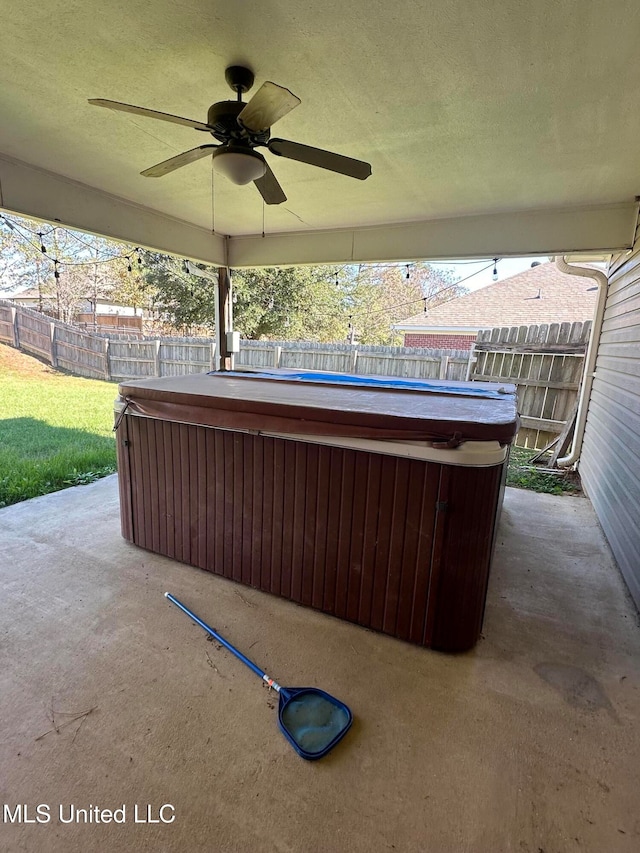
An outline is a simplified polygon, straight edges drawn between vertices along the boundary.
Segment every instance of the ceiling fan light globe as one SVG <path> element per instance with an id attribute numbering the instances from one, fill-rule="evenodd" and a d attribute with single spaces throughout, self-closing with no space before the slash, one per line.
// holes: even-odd
<path id="1" fill-rule="evenodd" d="M 233 183 L 237 185 L 246 185 L 264 176 L 266 169 L 266 164 L 261 156 L 252 152 L 245 153 L 234 151 L 221 151 L 214 156 L 213 164 L 215 170 L 226 177 Z"/>

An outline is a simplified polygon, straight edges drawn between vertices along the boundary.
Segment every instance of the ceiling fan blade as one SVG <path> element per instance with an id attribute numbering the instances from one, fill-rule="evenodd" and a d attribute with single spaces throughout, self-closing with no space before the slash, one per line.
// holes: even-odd
<path id="1" fill-rule="evenodd" d="M 368 178 L 373 173 L 369 163 L 351 158 L 324 150 L 283 139 L 273 138 L 267 144 L 268 149 L 273 153 L 283 157 L 312 165 L 361 180 Z"/>
<path id="2" fill-rule="evenodd" d="M 114 101 L 102 99 L 89 99 L 88 102 L 93 105 L 143 116 L 157 119 L 176 124 L 180 124 L 200 130 L 211 131 L 210 127 L 204 123 L 145 108 Z"/>
<path id="3" fill-rule="evenodd" d="M 262 132 L 270 128 L 273 124 L 300 104 L 300 99 L 287 89 L 268 81 L 266 81 L 248 102 L 237 118 L 238 122 L 249 130 L 255 132 Z"/>
<path id="4" fill-rule="evenodd" d="M 287 200 L 286 196 L 270 167 L 267 164 L 265 174 L 253 182 L 262 196 L 266 204 L 270 205 L 283 203 Z"/>
<path id="5" fill-rule="evenodd" d="M 141 172 L 141 175 L 148 177 L 161 177 L 172 171 L 189 164 L 208 155 L 211 149 L 220 147 L 215 145 L 202 145 L 161 162 Z"/>

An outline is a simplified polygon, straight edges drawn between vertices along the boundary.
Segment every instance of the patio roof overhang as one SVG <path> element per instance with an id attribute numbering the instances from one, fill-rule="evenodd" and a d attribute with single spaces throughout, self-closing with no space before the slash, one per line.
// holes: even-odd
<path id="1" fill-rule="evenodd" d="M 625 0 L 584 0 L 575 16 L 555 2 L 461 5 L 447 0 L 425 7 L 410 0 L 392 4 L 355 0 L 348 5 L 297 0 L 266 1 L 257 10 L 228 0 L 177 5 L 165 0 L 155 3 L 152 18 L 144 0 L 102 2 L 98 20 L 93 2 L 79 7 L 53 0 L 44 8 L 19 5 L 4 13 L 0 41 L 4 61 L 0 77 L 0 204 L 2 208 L 217 265 L 251 266 L 598 252 L 604 254 L 631 247 L 638 217 L 636 195 L 640 190 L 640 66 L 635 62 L 637 5 Z M 210 103 L 234 97 L 224 82 L 224 67 L 239 62 L 254 68 L 257 88 L 267 78 L 292 89 L 303 103 L 278 124 L 273 134 L 371 161 L 374 173 L 365 183 L 268 154 L 288 201 L 265 209 L 254 186 L 236 187 L 220 176 L 213 182 L 210 162 L 200 161 L 157 180 L 141 177 L 140 170 L 203 141 L 192 129 L 92 107 L 86 99 L 100 96 L 202 120 Z"/>

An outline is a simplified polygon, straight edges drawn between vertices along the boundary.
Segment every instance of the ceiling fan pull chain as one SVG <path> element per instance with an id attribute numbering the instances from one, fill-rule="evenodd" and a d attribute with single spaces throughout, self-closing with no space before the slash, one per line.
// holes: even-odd
<path id="1" fill-rule="evenodd" d="M 213 156 L 211 159 L 211 204 L 212 226 L 212 234 L 216 235 L 215 234 L 215 170 L 213 165 L 214 161 Z"/>

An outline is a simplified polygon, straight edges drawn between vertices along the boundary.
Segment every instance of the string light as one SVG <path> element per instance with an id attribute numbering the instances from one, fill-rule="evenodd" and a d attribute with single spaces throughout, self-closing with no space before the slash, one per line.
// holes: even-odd
<path id="1" fill-rule="evenodd" d="M 430 297 L 419 297 L 419 298 L 378 310 L 372 312 L 368 311 L 360 312 L 354 316 L 369 318 L 375 315 L 387 313 L 398 308 L 404 307 L 415 304 Z M 466 281 L 487 270 L 492 266 L 490 264 L 480 269 L 438 291 L 435 295 L 439 297 L 444 293 L 462 284 Z M 457 298 L 455 296 L 451 298 Z"/>
<path id="2" fill-rule="evenodd" d="M 425 311 L 428 311 L 428 302 L 433 297 L 427 296 L 421 296 L 421 297 L 374 311 L 362 311 L 355 314 L 349 315 L 349 320 L 361 317 L 370 322 L 372 317 L 387 313 L 394 310 L 412 305 L 416 305 L 422 301 Z M 437 292 L 434 296 L 440 298 L 442 294 L 461 285 L 467 281 L 491 268 L 492 263 L 489 264 L 479 269 L 443 288 Z M 272 297 L 268 306 L 269 310 L 283 311 L 287 309 L 286 305 L 276 304 Z M 458 297 L 455 295 L 450 298 L 437 303 L 442 304 Z M 398 268 L 398 264 L 386 265 Z M 375 265 L 377 269 L 381 265 Z"/>
<path id="3" fill-rule="evenodd" d="M 50 256 L 43 241 L 44 236 L 43 232 L 32 232 L 26 227 L 12 222 L 5 216 L 0 214 L 0 219 L 5 224 L 27 244 L 38 250 L 43 254 L 54 264 L 54 269 L 57 265 L 69 267 L 92 267 L 98 264 L 112 263 L 130 257 L 126 254 L 116 255 L 109 257 L 84 261 L 61 261 Z M 40 242 L 39 246 L 32 239 L 34 237 L 38 237 Z M 138 262 L 142 266 L 142 259 L 138 253 Z M 76 239 L 74 234 L 69 231 L 68 234 Z M 49 234 L 54 232 L 56 228 L 52 228 Z"/>
<path id="4" fill-rule="evenodd" d="M 38 232 L 34 233 L 24 226 L 19 227 L 4 216 L 0 214 L 0 218 L 6 225 L 26 242 L 47 256 L 54 265 L 54 278 L 60 279 L 60 265 L 81 267 L 112 262 L 127 259 L 127 270 L 132 273 L 132 259 L 130 254 L 124 254 L 101 259 L 96 259 L 88 261 L 60 261 L 50 256 L 44 243 L 44 232 Z M 368 318 L 422 301 L 425 313 L 428 309 L 428 297 L 421 297 L 417 299 L 376 311 L 366 311 L 350 316 L 349 322 L 352 327 L 353 316 Z M 371 264 L 374 269 L 400 268 L 404 266 L 406 279 L 410 278 L 411 267 L 416 264 L 406 264 L 392 263 L 388 264 Z M 472 273 L 438 292 L 438 296 L 450 289 L 459 286 L 465 281 L 483 272 L 491 266 L 491 264 Z M 143 266 L 140 247 L 135 247 L 134 252 L 139 267 Z M 450 261 L 450 266 L 473 264 L 477 265 L 478 261 Z M 501 259 L 496 257 L 493 261 L 493 278 L 496 282 L 498 277 L 497 262 Z M 21 231 L 22 227 L 30 236 L 39 238 L 40 242 L 39 247 Z M 71 232 L 66 232 L 89 248 L 94 248 L 78 238 Z M 339 271 L 335 269 L 335 284 L 339 286 Z M 275 301 L 271 297 L 269 309 L 273 310 Z M 56 230 L 52 227 L 48 235 Z"/>

